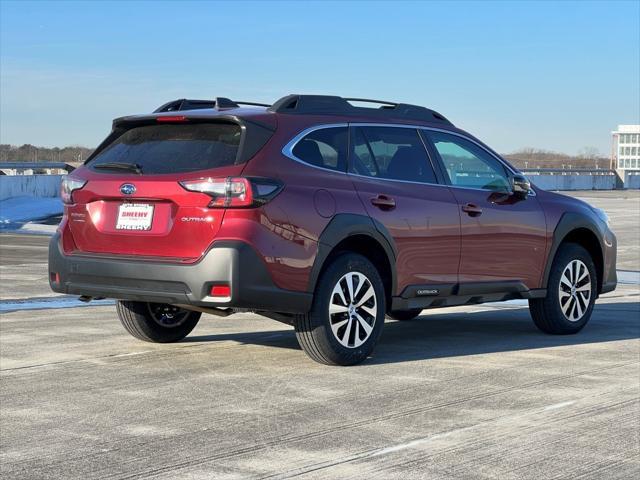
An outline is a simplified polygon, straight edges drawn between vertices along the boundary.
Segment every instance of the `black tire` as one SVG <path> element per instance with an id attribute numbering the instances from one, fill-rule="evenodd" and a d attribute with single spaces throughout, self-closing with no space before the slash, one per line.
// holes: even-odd
<path id="1" fill-rule="evenodd" d="M 412 320 L 418 317 L 421 313 L 423 309 L 410 309 L 408 310 L 393 310 L 387 313 L 387 317 L 396 320 L 401 321 L 405 321 Z"/>
<path id="2" fill-rule="evenodd" d="M 384 287 L 379 272 L 368 259 L 358 254 L 345 253 L 336 257 L 328 266 L 318 280 L 311 309 L 309 313 L 297 317 L 295 327 L 297 338 L 301 347 L 309 357 L 318 362 L 329 365 L 352 365 L 362 362 L 371 354 L 380 337 L 384 325 L 385 299 Z M 354 302 L 349 301 L 351 297 L 346 288 L 350 280 L 353 286 L 356 293 Z M 338 309 L 346 309 L 329 315 L 329 310 L 331 302 Z M 343 293 L 342 299 L 338 293 L 334 293 L 334 288 L 340 288 Z M 373 297 L 368 296 L 370 286 L 373 291 Z M 363 305 L 357 306 L 359 302 L 364 301 Z M 335 303 L 346 304 L 340 307 Z M 332 329 L 332 324 L 337 332 Z"/>
<path id="3" fill-rule="evenodd" d="M 544 333 L 565 335 L 577 333 L 586 325 L 592 314 L 597 293 L 597 273 L 593 260 L 587 250 L 578 244 L 568 243 L 560 246 L 552 265 L 547 287 L 547 296 L 542 299 L 535 299 L 529 300 L 530 313 L 535 324 Z M 590 286 L 586 284 L 584 279 L 577 283 L 577 288 L 583 291 L 576 291 L 575 287 L 570 288 L 565 282 L 561 283 L 563 276 L 570 265 L 577 265 L 582 274 L 584 270 L 577 262 L 581 262 L 588 271 Z M 565 278 L 566 281 L 574 270 L 570 270 Z M 584 300 L 587 292 L 589 293 L 588 301 Z M 577 312 L 582 310 L 582 315 L 578 318 Z M 563 292 L 561 301 L 561 287 Z M 577 318 L 571 321 L 570 317 Z M 563 312 L 564 307 L 568 313 Z M 574 276 L 579 278 L 580 274 Z"/>
<path id="4" fill-rule="evenodd" d="M 125 329 L 134 337 L 144 341 L 156 343 L 169 343 L 181 340 L 187 336 L 195 327 L 200 319 L 201 313 L 179 309 L 170 305 L 130 301 L 118 301 L 116 307 L 119 318 Z M 154 313 L 165 309 L 171 309 L 170 311 L 175 313 L 174 319 Z M 164 323 L 160 320 L 164 318 Z"/>

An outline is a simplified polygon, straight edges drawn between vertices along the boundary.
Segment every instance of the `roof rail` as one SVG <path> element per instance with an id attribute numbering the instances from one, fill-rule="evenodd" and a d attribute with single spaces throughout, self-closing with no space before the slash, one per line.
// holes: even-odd
<path id="1" fill-rule="evenodd" d="M 399 104 L 395 102 L 391 102 L 380 100 L 369 99 L 359 98 L 343 98 L 349 102 L 375 103 L 383 105 L 396 106 Z"/>
<path id="2" fill-rule="evenodd" d="M 175 111 L 205 109 L 212 109 L 214 108 L 219 110 L 224 109 L 239 108 L 240 105 L 245 105 L 269 107 L 271 105 L 254 102 L 234 101 L 224 97 L 216 97 L 215 100 L 180 99 L 168 102 L 157 108 L 153 113 L 171 112 Z"/>
<path id="3" fill-rule="evenodd" d="M 272 105 L 263 103 L 243 101 L 236 101 L 223 97 L 217 97 L 213 100 L 178 99 L 164 104 L 152 113 L 172 112 L 185 110 L 212 109 L 220 110 L 238 108 L 242 105 L 268 107 L 269 111 L 280 113 L 301 114 L 323 114 L 353 116 L 378 116 L 384 118 L 398 118 L 451 125 L 453 124 L 438 112 L 421 106 L 387 101 L 361 98 L 345 98 L 337 96 L 321 95 L 305 95 L 293 94 L 281 98 Z M 380 104 L 379 108 L 371 108 L 355 106 L 349 102 Z"/>
<path id="4" fill-rule="evenodd" d="M 451 126 L 453 124 L 439 113 L 433 110 L 420 106 L 408 104 L 376 100 L 356 98 L 345 98 L 337 96 L 317 95 L 305 95 L 293 94 L 281 98 L 268 109 L 273 112 L 295 114 L 323 114 L 353 116 L 361 115 L 366 116 L 374 115 L 387 118 L 391 117 L 435 123 L 443 123 Z M 357 107 L 348 102 L 360 102 L 381 104 L 380 108 Z"/>
<path id="5" fill-rule="evenodd" d="M 269 104 L 262 103 L 256 102 L 236 101 L 235 102 L 236 104 L 241 105 L 257 106 L 266 107 L 271 107 L 271 105 Z"/>

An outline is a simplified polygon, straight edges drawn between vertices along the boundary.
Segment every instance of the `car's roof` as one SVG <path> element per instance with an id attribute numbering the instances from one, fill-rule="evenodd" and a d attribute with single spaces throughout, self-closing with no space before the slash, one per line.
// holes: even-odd
<path id="1" fill-rule="evenodd" d="M 214 100 L 197 100 L 181 99 L 167 102 L 152 113 L 121 117 L 114 120 L 114 127 L 141 123 L 155 122 L 158 117 L 184 117 L 195 120 L 216 120 L 247 124 L 273 131 L 281 124 L 303 128 L 326 124 L 360 123 L 408 125 L 440 129 L 464 135 L 478 143 L 495 155 L 500 156 L 494 150 L 472 135 L 456 126 L 438 112 L 421 106 L 399 103 L 318 95 L 289 95 L 280 99 L 272 105 L 260 104 L 253 102 L 235 102 L 226 98 L 219 97 Z M 352 105 L 349 101 L 382 104 L 382 108 L 367 108 Z"/>

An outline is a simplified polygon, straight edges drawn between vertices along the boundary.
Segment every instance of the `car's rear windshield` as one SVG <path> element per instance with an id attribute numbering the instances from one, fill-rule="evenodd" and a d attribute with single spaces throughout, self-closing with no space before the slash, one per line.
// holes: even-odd
<path id="1" fill-rule="evenodd" d="M 128 164 L 137 166 L 143 174 L 158 174 L 188 172 L 232 165 L 236 163 L 241 136 L 241 129 L 238 125 L 229 123 L 200 123 L 198 124 L 171 124 L 140 126 L 126 131 L 88 162 L 89 167 Z M 102 173 L 117 169 L 98 167 Z"/>

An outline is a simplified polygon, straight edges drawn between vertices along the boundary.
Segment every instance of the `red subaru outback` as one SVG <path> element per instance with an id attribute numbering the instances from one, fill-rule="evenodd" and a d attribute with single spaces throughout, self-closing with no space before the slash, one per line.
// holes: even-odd
<path id="1" fill-rule="evenodd" d="M 151 342 L 176 342 L 190 333 L 203 313 L 225 316 L 237 312 L 252 311 L 294 326 L 301 347 L 317 362 L 345 365 L 358 363 L 370 355 L 381 334 L 385 316 L 404 321 L 419 316 L 421 309 L 528 298 L 533 321 L 544 333 L 569 334 L 580 331 L 590 318 L 597 296 L 616 288 L 616 239 L 603 212 L 575 199 L 540 190 L 490 148 L 436 112 L 420 106 L 327 96 L 289 95 L 269 106 L 218 98 L 214 101 L 180 100 L 167 103 L 152 114 L 116 118 L 112 132 L 87 161 L 62 182 L 65 216 L 50 244 L 50 284 L 53 291 L 91 298 L 115 298 L 120 321 L 133 336 Z M 380 108 L 362 107 L 370 101 Z"/>

